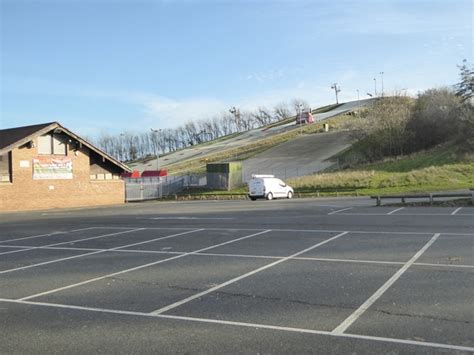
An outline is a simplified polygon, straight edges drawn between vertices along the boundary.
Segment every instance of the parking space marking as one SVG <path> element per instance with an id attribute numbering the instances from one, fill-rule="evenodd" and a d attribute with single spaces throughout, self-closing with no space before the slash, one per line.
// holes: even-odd
<path id="1" fill-rule="evenodd" d="M 102 248 L 67 247 L 49 247 L 44 246 L 40 247 L 34 247 L 35 249 L 54 250 L 86 251 L 101 251 L 105 252 L 109 251 L 131 253 L 138 254 L 142 253 L 147 254 L 166 254 L 177 255 L 186 254 L 187 252 L 156 250 L 130 249 L 121 249 L 127 246 L 106 249 Z M 295 257 L 294 260 L 300 260 L 330 262 L 353 263 L 370 264 L 395 265 L 404 265 L 404 262 L 357 259 L 328 258 L 312 257 Z M 226 257 L 270 259 L 281 259 L 285 256 L 258 255 L 250 254 L 208 253 L 204 252 L 202 253 L 197 253 L 194 255 L 201 256 Z M 414 266 L 440 267 L 443 268 L 474 268 L 474 265 L 454 264 L 419 263 L 414 263 Z M 24 248 L 33 249 L 29 247 L 11 246 L 4 246 L 2 247 L 15 248 Z"/>
<path id="2" fill-rule="evenodd" d="M 148 218 L 146 219 L 155 220 L 233 220 L 236 218 L 226 218 L 212 217 L 206 218 L 208 217 L 189 217 L 172 216 L 168 217 L 154 217 Z"/>
<path id="3" fill-rule="evenodd" d="M 58 231 L 60 232 L 56 232 L 45 234 L 38 235 L 23 237 L 10 239 L 8 240 L 4 240 L 0 241 L 0 243 L 5 243 L 7 242 L 18 241 L 22 240 L 33 239 L 48 236 L 60 234 L 65 234 L 70 232 L 67 231 Z"/>
<path id="4" fill-rule="evenodd" d="M 141 230 L 143 230 L 146 228 L 138 228 L 136 229 L 131 229 L 124 231 L 102 235 L 91 237 L 80 239 L 62 242 L 50 244 L 48 244 L 44 246 L 40 246 L 28 247 L 24 249 L 20 250 L 16 250 L 8 252 L 1 253 L 0 255 L 5 254 L 9 254 L 27 251 L 32 250 L 42 249 L 44 247 L 49 247 L 56 246 L 73 243 L 84 241 L 101 238 L 133 232 Z"/>
<path id="5" fill-rule="evenodd" d="M 347 207 L 349 208 L 345 208 L 334 211 L 328 213 L 328 215 L 332 215 L 340 212 L 348 210 L 353 209 L 353 207 Z"/>
<path id="6" fill-rule="evenodd" d="M 341 338 L 347 338 L 372 341 L 425 347 L 432 348 L 437 348 L 462 351 L 474 352 L 474 347 L 461 346 L 449 344 L 438 343 L 392 338 L 343 333 L 344 334 L 335 334 L 331 332 L 301 328 L 277 326 L 265 324 L 252 323 L 231 321 L 215 319 L 180 316 L 158 314 L 160 315 L 133 311 L 115 310 L 109 309 L 70 305 L 53 303 L 4 299 L 0 298 L 0 302 L 45 307 L 74 310 L 92 312 L 113 314 L 144 317 L 148 317 L 205 323 L 253 328 L 254 329 L 264 329 L 297 333 L 319 335 Z"/>
<path id="7" fill-rule="evenodd" d="M 48 261 L 29 265 L 24 266 L 1 271 L 0 274 L 2 274 L 22 270 L 40 266 L 54 263 L 78 258 L 106 252 L 115 251 L 120 249 L 134 246 L 152 242 L 165 239 L 168 239 L 183 235 L 203 230 L 199 229 L 197 230 L 184 232 L 163 237 L 161 237 L 150 240 L 134 243 L 112 248 L 106 249 L 101 249 L 87 253 Z"/>
<path id="8" fill-rule="evenodd" d="M 387 289 L 391 287 L 411 265 L 413 265 L 420 256 L 437 240 L 440 235 L 438 232 L 401 268 L 383 285 L 366 301 L 354 312 L 332 331 L 332 333 L 337 334 L 343 334 L 347 329 L 350 326 L 374 303 L 385 293 Z"/>
<path id="9" fill-rule="evenodd" d="M 250 276 L 274 266 L 284 262 L 300 255 L 332 241 L 345 235 L 349 233 L 346 231 L 323 241 L 318 243 L 310 247 L 286 257 L 261 267 L 237 277 L 220 284 L 182 300 L 161 308 L 150 313 L 153 314 L 160 314 L 170 310 L 215 291 Z"/>
<path id="10" fill-rule="evenodd" d="M 456 215 L 458 211 L 459 212 L 462 208 L 463 207 L 460 207 L 456 209 L 450 214 L 452 215 Z"/>
<path id="11" fill-rule="evenodd" d="M 417 216 L 461 216 L 473 218 L 470 216 L 474 216 L 474 214 L 455 214 L 455 215 L 448 213 L 400 213 L 396 215 L 399 216 L 412 216 L 410 217 Z M 387 216 L 387 214 L 385 213 L 341 213 L 337 215 L 359 216 Z"/>
<path id="12" fill-rule="evenodd" d="M 374 234 L 383 234 L 406 235 L 432 235 L 438 232 L 436 231 L 419 232 L 413 231 L 414 232 L 406 231 L 408 232 L 396 231 L 382 231 L 374 230 L 370 231 L 366 230 L 347 230 L 351 233 Z M 317 229 L 292 229 L 272 228 L 272 231 L 279 232 L 290 232 L 313 233 L 317 232 L 340 233 L 345 231 L 343 230 Z M 207 230 L 220 231 L 218 230 L 227 231 L 257 231 L 262 230 L 257 228 L 230 228 L 208 227 L 204 228 Z M 461 235 L 474 236 L 474 233 L 454 232 L 443 232 L 442 235 Z M 152 227 L 148 227 L 148 226 L 144 229 L 151 230 L 174 229 L 184 230 L 182 229 L 193 229 L 191 228 L 178 228 Z M 339 215 L 345 215 L 344 213 Z M 386 215 L 385 213 L 380 215 Z M 107 228 L 106 226 L 101 228 Z M 132 227 L 135 228 L 140 228 L 138 227 Z"/>
<path id="13" fill-rule="evenodd" d="M 387 213 L 387 215 L 391 215 L 398 211 L 402 210 L 406 207 L 402 207 L 398 208 Z"/>
<path id="14" fill-rule="evenodd" d="M 22 251 L 29 250 L 33 249 L 33 247 L 19 246 L 5 246 L 3 245 L 0 247 L 5 248 L 11 248 L 16 250 L 5 251 L 7 252 L 1 252 L 0 255 L 10 254 Z"/>
<path id="15" fill-rule="evenodd" d="M 474 268 L 474 265 L 455 264 L 444 264 L 426 263 L 415 263 L 412 265 L 419 266 L 440 267 L 443 268 L 443 267 L 462 268 Z"/>
<path id="16" fill-rule="evenodd" d="M 75 232 L 87 230 L 95 229 L 98 227 L 86 227 L 82 228 L 76 229 L 69 231 L 71 232 Z"/>
<path id="17" fill-rule="evenodd" d="M 23 301 L 53 293 L 68 289 L 86 284 L 129 272 L 139 270 L 148 267 L 156 265 L 169 261 L 184 257 L 189 255 L 193 255 L 197 253 L 215 248 L 235 242 L 249 238 L 266 233 L 270 232 L 272 230 L 266 230 L 246 236 L 238 238 L 225 242 L 214 245 L 191 252 L 186 253 L 178 255 L 168 258 L 154 262 L 127 269 L 117 272 L 105 275 L 66 286 L 43 292 L 18 299 Z"/>

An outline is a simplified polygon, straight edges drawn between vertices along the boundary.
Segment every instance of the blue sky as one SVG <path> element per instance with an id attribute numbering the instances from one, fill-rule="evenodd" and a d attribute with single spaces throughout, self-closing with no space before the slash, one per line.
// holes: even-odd
<path id="1" fill-rule="evenodd" d="M 289 102 L 296 98 L 305 100 L 315 107 L 336 101 L 330 83 L 337 82 L 341 88 L 340 99 L 344 101 L 356 99 L 358 88 L 363 98 L 374 91 L 374 76 L 381 91 L 380 71 L 384 71 L 384 90 L 390 92 L 403 89 L 412 94 L 427 88 L 453 84 L 459 79 L 457 66 L 465 58 L 472 62 L 473 34 L 473 1 L 315 1 L 198 0 L 194 1 L 124 0 L 1 0 L 1 78 L 0 127 L 5 128 L 57 120 L 77 133 L 92 136 L 104 131 L 113 133 L 175 127 L 189 120 L 216 116 L 234 106 L 249 110 L 262 106 L 270 108 L 281 102 Z"/>

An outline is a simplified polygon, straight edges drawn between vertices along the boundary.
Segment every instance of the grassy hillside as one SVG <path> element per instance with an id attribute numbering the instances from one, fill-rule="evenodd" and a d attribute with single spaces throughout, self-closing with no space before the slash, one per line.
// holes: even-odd
<path id="1" fill-rule="evenodd" d="M 455 146 L 443 146 L 432 150 L 415 154 L 401 158 L 363 166 L 353 169 L 314 175 L 291 179 L 287 182 L 300 191 L 311 191 L 329 189 L 357 189 L 359 194 L 369 195 L 377 193 L 422 192 L 474 188 L 474 156 L 458 154 Z"/>

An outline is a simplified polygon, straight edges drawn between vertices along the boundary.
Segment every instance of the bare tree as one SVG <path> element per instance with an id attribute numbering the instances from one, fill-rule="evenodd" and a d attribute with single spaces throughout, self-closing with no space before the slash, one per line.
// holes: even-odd
<path id="1" fill-rule="evenodd" d="M 304 108 L 308 108 L 309 106 L 309 105 L 305 100 L 299 99 L 295 99 L 292 101 L 292 105 L 297 115 L 301 113 Z"/>
<path id="2" fill-rule="evenodd" d="M 411 114 L 412 102 L 410 98 L 403 96 L 396 96 L 378 100 L 369 111 L 366 117 L 356 122 L 352 134 L 356 141 L 355 149 L 369 161 L 374 161 L 380 159 L 385 156 L 393 156 L 403 154 L 408 140 L 407 127 L 407 123 Z"/>
<path id="3" fill-rule="evenodd" d="M 252 113 L 252 117 L 254 118 L 257 123 L 258 126 L 260 127 L 268 124 L 272 121 L 272 117 L 270 111 L 263 107 L 259 107 L 256 111 Z"/>
<path id="4" fill-rule="evenodd" d="M 408 123 L 408 128 L 413 134 L 413 138 L 411 141 L 411 150 L 416 151 L 416 150 L 429 148 L 437 144 L 442 143 L 452 138 L 458 133 L 460 121 L 462 104 L 462 97 L 457 95 L 452 91 L 447 88 L 430 89 L 420 94 L 416 101 L 410 121 Z"/>
<path id="5" fill-rule="evenodd" d="M 277 121 L 283 120 L 290 117 L 291 115 L 291 113 L 287 105 L 288 104 L 282 103 L 278 104 L 274 107 L 274 116 Z"/>

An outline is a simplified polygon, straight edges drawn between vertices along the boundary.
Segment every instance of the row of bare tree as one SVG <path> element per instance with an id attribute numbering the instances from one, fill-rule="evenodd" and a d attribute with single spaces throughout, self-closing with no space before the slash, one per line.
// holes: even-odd
<path id="1" fill-rule="evenodd" d="M 176 128 L 161 129 L 135 133 L 128 131 L 124 133 L 112 135 L 104 132 L 95 141 L 96 145 L 109 154 L 122 161 L 129 161 L 174 151 L 236 133 L 243 132 L 289 118 L 309 106 L 305 100 L 295 99 L 289 104 L 282 103 L 275 106 L 271 109 L 260 107 L 253 111 L 242 111 L 235 109 L 228 113 L 223 113 L 219 116 L 195 121 L 189 121 Z"/>

